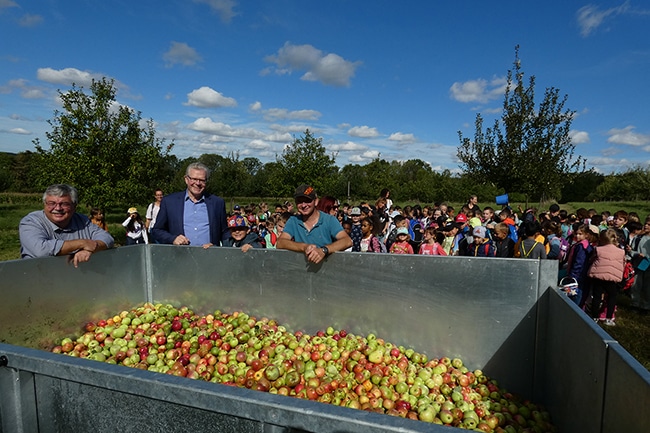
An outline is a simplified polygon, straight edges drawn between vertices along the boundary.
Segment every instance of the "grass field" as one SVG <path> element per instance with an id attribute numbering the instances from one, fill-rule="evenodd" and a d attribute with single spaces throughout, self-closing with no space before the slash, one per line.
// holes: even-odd
<path id="1" fill-rule="evenodd" d="M 620 342 L 646 369 L 650 370 L 650 347 L 647 343 L 647 339 L 650 335 L 650 315 L 644 315 L 629 307 L 629 297 L 620 294 L 616 319 L 617 327 L 603 327 L 612 337 Z M 18 233 L 18 225 L 21 218 L 28 213 L 34 210 L 42 209 L 40 195 L 34 194 L 19 195 L 15 194 L 0 194 L 0 261 L 20 259 L 20 243 Z M 594 208 L 599 212 L 607 210 L 613 213 L 621 209 L 638 213 L 642 220 L 650 213 L 650 202 L 610 202 L 608 203 L 571 203 L 560 206 L 571 213 L 582 207 L 587 209 Z M 126 216 L 126 206 L 123 213 L 118 209 L 108 210 L 106 217 L 110 233 L 115 239 L 118 246 L 123 244 L 125 239 L 125 231 L 121 224 Z M 243 204 L 260 201 L 253 199 L 242 199 L 238 201 L 229 201 Z M 137 206 L 144 215 L 147 204 Z M 493 204 L 479 203 L 481 207 L 490 206 L 497 207 Z M 458 210 L 462 204 L 452 203 Z M 87 209 L 79 209 L 81 213 Z M 276 202 L 269 199 L 269 203 Z M 513 207 L 517 207 L 516 202 Z"/>

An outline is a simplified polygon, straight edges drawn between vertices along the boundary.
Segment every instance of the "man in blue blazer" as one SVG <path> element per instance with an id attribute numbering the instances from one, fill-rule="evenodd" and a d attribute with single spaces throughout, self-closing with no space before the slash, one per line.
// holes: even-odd
<path id="1" fill-rule="evenodd" d="M 213 245 L 220 246 L 222 240 L 227 239 L 229 235 L 226 218 L 225 202 L 222 198 L 205 192 L 207 181 L 209 177 L 209 169 L 202 163 L 192 163 L 187 167 L 184 179 L 187 186 L 186 191 L 173 193 L 167 196 L 162 200 L 159 213 L 153 228 L 152 233 L 156 241 L 163 244 L 186 245 L 200 245 L 206 248 Z"/>

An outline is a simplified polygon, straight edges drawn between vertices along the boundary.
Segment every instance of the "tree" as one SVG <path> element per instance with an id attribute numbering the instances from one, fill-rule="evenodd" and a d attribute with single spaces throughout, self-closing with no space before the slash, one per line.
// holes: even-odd
<path id="1" fill-rule="evenodd" d="M 62 103 L 62 111 L 55 110 L 54 118 L 48 121 L 53 130 L 45 133 L 51 147 L 47 150 L 41 147 L 38 139 L 33 141 L 40 156 L 38 171 L 42 187 L 55 183 L 68 183 L 78 188 L 85 204 L 104 207 L 117 204 L 146 202 L 154 189 L 168 184 L 172 171 L 170 167 L 174 161 L 169 154 L 173 144 L 163 147 L 164 141 L 156 138 L 153 120 L 143 122 L 139 113 L 128 107 L 117 104 L 115 100 L 116 91 L 113 80 L 104 78 L 100 81 L 92 80 L 90 96 L 83 92 L 83 88 L 75 85 L 66 93 L 59 92 Z"/>
<path id="2" fill-rule="evenodd" d="M 559 197 L 566 176 L 570 173 L 584 170 L 585 161 L 580 157 L 574 159 L 575 146 L 569 136 L 571 122 L 575 112 L 564 108 L 568 96 L 560 98 L 558 89 L 552 87 L 546 89 L 543 99 L 536 110 L 534 94 L 535 77 L 531 76 L 526 87 L 517 48 L 515 50 L 514 72 L 510 69 L 507 74 L 507 81 L 501 121 L 495 120 L 494 126 L 483 131 L 483 118 L 477 113 L 475 124 L 476 131 L 473 141 L 458 132 L 461 144 L 457 152 L 464 173 L 478 179 L 483 179 L 508 192 L 521 192 L 529 199 L 546 200 Z"/>
<path id="3" fill-rule="evenodd" d="M 288 146 L 284 150 L 278 161 L 282 168 L 280 172 L 281 179 L 273 179 L 283 185 L 282 194 L 286 196 L 291 196 L 298 185 L 305 184 L 311 184 L 321 196 L 329 194 L 334 190 L 338 168 L 333 157 L 326 154 L 326 150 L 322 143 L 322 138 L 315 138 L 307 128 L 303 137 L 297 138 Z"/>

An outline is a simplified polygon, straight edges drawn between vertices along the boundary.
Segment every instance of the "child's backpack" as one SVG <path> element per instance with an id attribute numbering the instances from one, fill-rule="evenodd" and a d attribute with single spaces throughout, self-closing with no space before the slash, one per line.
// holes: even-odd
<path id="1" fill-rule="evenodd" d="M 570 245 L 568 241 L 564 238 L 560 236 L 554 236 L 549 243 L 554 244 L 559 244 L 559 250 L 558 255 L 556 258 L 559 262 L 561 266 L 567 262 L 568 256 L 568 252 Z"/>
<path id="2" fill-rule="evenodd" d="M 372 236 L 371 240 L 369 245 L 368 252 L 384 253 L 388 252 L 385 244 L 379 240 L 376 236 Z"/>
<path id="3" fill-rule="evenodd" d="M 423 236 L 422 231 L 423 230 L 422 225 L 420 221 L 416 219 L 415 221 L 414 219 L 411 225 L 411 228 L 413 232 L 413 242 L 414 242 L 419 245 L 422 241 Z"/>
<path id="4" fill-rule="evenodd" d="M 397 228 L 393 228 L 388 235 L 385 244 L 388 251 L 392 245 L 396 240 Z"/>
<path id="5" fill-rule="evenodd" d="M 519 238 L 516 226 L 508 224 L 509 232 L 508 237 L 513 240 L 516 244 Z"/>
<path id="6" fill-rule="evenodd" d="M 635 281 L 636 275 L 633 264 L 629 261 L 626 260 L 624 270 L 623 277 L 622 281 L 618 285 L 619 289 L 623 292 L 628 292 L 633 285 Z"/>
<path id="7" fill-rule="evenodd" d="M 568 240 L 560 236 L 559 235 L 560 245 L 560 252 L 558 256 L 558 259 L 560 263 L 560 265 L 562 265 L 566 263 L 568 259 L 568 253 L 570 246 L 570 244 Z"/>

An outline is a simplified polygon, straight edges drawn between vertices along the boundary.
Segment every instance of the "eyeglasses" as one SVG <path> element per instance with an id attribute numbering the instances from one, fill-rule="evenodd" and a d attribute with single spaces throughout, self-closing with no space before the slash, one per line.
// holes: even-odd
<path id="1" fill-rule="evenodd" d="M 46 201 L 45 204 L 47 208 L 52 209 L 57 208 L 55 207 L 59 206 L 64 209 L 68 209 L 72 208 L 73 204 L 74 203 L 68 202 L 60 202 Z"/>
<path id="2" fill-rule="evenodd" d="M 205 185 L 207 182 L 207 180 L 205 179 L 194 178 L 186 175 L 185 177 L 190 181 L 195 183 L 197 184 L 201 184 Z"/>

